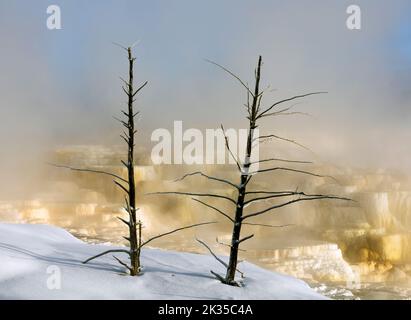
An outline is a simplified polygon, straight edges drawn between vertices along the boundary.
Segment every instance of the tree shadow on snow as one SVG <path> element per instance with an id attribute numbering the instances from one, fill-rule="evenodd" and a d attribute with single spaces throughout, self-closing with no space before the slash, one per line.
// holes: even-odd
<path id="1" fill-rule="evenodd" d="M 125 270 L 119 266 L 111 265 L 107 263 L 94 263 L 84 264 L 80 261 L 72 258 L 54 257 L 39 254 L 29 250 L 21 248 L 17 246 L 4 243 L 0 243 L 0 248 L 2 248 L 19 253 L 38 260 L 67 266 L 85 268 L 100 270 L 114 272 L 122 272 Z"/>

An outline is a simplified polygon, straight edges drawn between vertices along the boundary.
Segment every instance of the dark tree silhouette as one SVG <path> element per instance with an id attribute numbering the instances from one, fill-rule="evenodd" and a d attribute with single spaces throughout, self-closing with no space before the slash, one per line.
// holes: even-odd
<path id="1" fill-rule="evenodd" d="M 287 227 L 248 222 L 253 218 L 271 212 L 276 209 L 291 205 L 298 202 L 330 199 L 351 201 L 347 198 L 324 194 L 308 194 L 303 192 L 293 191 L 248 190 L 248 185 L 253 177 L 269 172 L 284 171 L 317 177 L 326 177 L 309 171 L 296 169 L 284 166 L 275 166 L 252 171 L 252 164 L 284 163 L 291 164 L 306 164 L 311 162 L 272 158 L 252 162 L 255 143 L 272 139 L 277 139 L 285 141 L 301 146 L 298 142 L 273 134 L 262 136 L 256 136 L 255 132 L 261 119 L 274 116 L 297 114 L 300 112 L 291 111 L 292 106 L 279 109 L 276 108 L 289 102 L 325 92 L 314 92 L 298 95 L 272 103 L 267 107 L 262 107 L 262 99 L 264 92 L 260 87 L 262 60 L 260 55 L 255 72 L 255 82 L 253 90 L 236 75 L 226 68 L 214 62 L 206 60 L 222 69 L 236 79 L 247 92 L 247 102 L 245 106 L 247 111 L 248 129 L 246 152 L 243 162 L 232 152 L 228 139 L 222 126 L 225 138 L 225 146 L 230 156 L 234 159 L 240 175 L 238 184 L 223 178 L 211 176 L 199 171 L 187 174 L 176 181 L 180 181 L 193 176 L 200 176 L 209 180 L 219 182 L 235 190 L 238 198 L 234 199 L 229 197 L 211 193 L 177 192 L 159 192 L 155 194 L 172 194 L 192 196 L 194 201 L 214 211 L 232 223 L 232 231 L 231 244 L 227 244 L 231 250 L 228 263 L 217 257 L 205 242 L 197 239 L 226 269 L 226 275 L 221 275 L 213 271 L 210 272 L 218 279 L 225 284 L 237 286 L 238 284 L 235 280 L 238 262 L 238 256 L 241 244 L 255 236 L 253 234 L 241 237 L 241 232 L 243 225 L 270 227 Z M 213 198 L 221 199 L 230 202 L 235 208 L 233 213 L 227 213 L 217 207 L 197 199 L 198 197 Z M 281 200 L 285 199 L 282 203 L 273 204 L 262 210 L 248 213 L 246 209 L 249 205 L 262 201 Z"/>
<path id="2" fill-rule="evenodd" d="M 115 118 L 126 128 L 121 137 L 127 145 L 127 161 L 120 161 L 127 168 L 127 177 L 125 178 L 110 172 L 85 168 L 76 168 L 68 166 L 52 164 L 54 166 L 69 169 L 75 171 L 95 173 L 113 177 L 115 185 L 119 187 L 125 194 L 125 209 L 128 215 L 128 220 L 119 217 L 117 218 L 128 227 L 128 236 L 122 237 L 129 242 L 129 249 L 122 249 L 108 250 L 88 259 L 83 262 L 85 264 L 95 259 L 110 253 L 125 253 L 131 262 L 127 263 L 114 256 L 113 256 L 122 266 L 126 267 L 132 277 L 141 274 L 141 265 L 140 258 L 142 248 L 157 239 L 184 230 L 200 226 L 211 224 L 216 222 L 204 222 L 181 227 L 148 239 L 143 239 L 142 228 L 142 221 L 137 216 L 138 209 L 136 203 L 136 187 L 134 167 L 135 167 L 134 155 L 136 130 L 135 125 L 135 118 L 139 113 L 134 110 L 134 104 L 136 95 L 149 83 L 146 81 L 135 90 L 134 87 L 134 63 L 136 59 L 132 53 L 133 46 L 127 48 L 119 45 L 122 49 L 126 50 L 129 64 L 128 80 L 121 79 L 125 85 L 121 87 L 127 97 L 127 110 L 121 110 L 122 114 L 125 116 L 125 120 Z"/>

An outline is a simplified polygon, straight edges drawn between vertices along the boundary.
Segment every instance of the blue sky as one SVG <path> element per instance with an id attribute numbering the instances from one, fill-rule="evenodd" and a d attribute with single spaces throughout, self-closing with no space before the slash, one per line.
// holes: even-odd
<path id="1" fill-rule="evenodd" d="M 149 80 L 149 86 L 138 101 L 143 117 L 141 122 L 142 140 L 148 141 L 150 132 L 157 127 L 171 127 L 173 120 L 181 120 L 190 127 L 218 127 L 222 121 L 227 126 L 242 126 L 244 115 L 240 112 L 244 97 L 240 87 L 223 73 L 203 61 L 204 57 L 228 66 L 246 80 L 252 80 L 253 68 L 259 54 L 264 55 L 264 84 L 269 84 L 276 90 L 270 100 L 311 90 L 325 90 L 331 93 L 326 97 L 307 101 L 302 108 L 316 116 L 314 120 L 298 120 L 266 125 L 313 141 L 325 131 L 341 145 L 340 151 L 332 149 L 328 140 L 320 147 L 325 153 L 352 153 L 369 147 L 374 159 L 378 151 L 380 137 L 408 137 L 411 118 L 409 85 L 411 78 L 411 3 L 406 0 L 382 1 L 355 1 L 362 9 L 362 31 L 350 31 L 345 27 L 346 9 L 353 1 L 311 1 L 225 0 L 191 1 L 187 0 L 161 1 L 92 0 L 46 1 L 0 0 L 0 36 L 3 40 L 0 82 L 0 127 L 7 132 L 23 115 L 29 119 L 24 128 L 26 134 L 39 141 L 77 143 L 81 141 L 95 143 L 100 140 L 114 141 L 119 129 L 110 116 L 116 115 L 123 100 L 118 76 L 125 74 L 127 66 L 124 53 L 110 42 L 115 41 L 126 45 L 138 40 L 142 41 L 136 49 L 138 61 L 136 77 L 139 81 Z M 63 30 L 50 31 L 46 27 L 46 9 L 51 3 L 61 6 Z M 395 158 L 410 151 L 394 149 Z"/>

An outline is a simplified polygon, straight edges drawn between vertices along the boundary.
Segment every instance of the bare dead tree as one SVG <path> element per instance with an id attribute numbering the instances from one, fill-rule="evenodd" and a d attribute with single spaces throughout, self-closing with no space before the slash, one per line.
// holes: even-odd
<path id="1" fill-rule="evenodd" d="M 147 81 L 134 90 L 134 64 L 136 60 L 132 53 L 132 49 L 134 45 L 126 48 L 120 45 L 116 44 L 126 51 L 129 63 L 128 80 L 121 79 L 124 84 L 121 88 L 127 97 L 127 109 L 120 112 L 125 116 L 125 120 L 115 118 L 126 128 L 120 136 L 125 142 L 127 146 L 127 161 L 120 160 L 122 164 L 127 170 L 127 177 L 125 178 L 110 172 L 85 168 L 78 168 L 62 165 L 50 164 L 56 167 L 69 169 L 74 171 L 94 173 L 103 175 L 113 177 L 115 185 L 121 189 L 125 194 L 125 204 L 124 208 L 128 215 L 128 220 L 119 217 L 117 218 L 128 227 L 128 236 L 122 237 L 129 242 L 128 249 L 118 249 L 108 250 L 92 257 L 82 262 L 86 264 L 95 259 L 108 254 L 115 253 L 125 253 L 131 262 L 127 263 L 114 256 L 113 256 L 118 262 L 128 270 L 131 276 L 135 276 L 141 274 L 141 265 L 140 258 L 142 248 L 153 241 L 180 231 L 200 226 L 212 224 L 217 222 L 206 222 L 194 224 L 182 227 L 160 234 L 148 239 L 144 240 L 142 232 L 143 225 L 141 219 L 136 216 L 139 209 L 136 205 L 136 185 L 134 168 L 135 168 L 134 154 L 135 148 L 135 136 L 137 132 L 135 125 L 135 119 L 139 112 L 135 112 L 134 107 L 135 97 L 148 83 Z"/>
<path id="2" fill-rule="evenodd" d="M 230 149 L 229 141 L 222 126 L 226 141 L 226 148 L 229 154 L 234 160 L 239 171 L 240 180 L 238 184 L 223 178 L 210 176 L 200 171 L 187 174 L 175 181 L 180 181 L 193 176 L 200 176 L 209 180 L 221 183 L 233 189 L 237 195 L 236 199 L 211 193 L 179 192 L 165 192 L 156 194 L 172 194 L 192 196 L 192 200 L 219 214 L 232 223 L 232 231 L 231 244 L 222 244 L 230 248 L 229 261 L 225 262 L 215 254 L 205 242 L 197 239 L 225 268 L 227 273 L 223 276 L 213 271 L 210 271 L 217 279 L 226 284 L 237 286 L 238 284 L 235 280 L 238 262 L 238 257 L 241 244 L 255 236 L 253 234 L 242 237 L 241 233 L 243 225 L 277 228 L 286 227 L 290 225 L 278 225 L 280 226 L 248 222 L 253 218 L 272 212 L 276 209 L 291 205 L 298 202 L 320 200 L 343 200 L 348 201 L 352 199 L 326 194 L 311 194 L 295 191 L 248 190 L 248 186 L 252 178 L 265 173 L 283 171 L 317 177 L 324 177 L 333 178 L 308 171 L 282 166 L 276 166 L 259 169 L 255 171 L 251 170 L 253 164 L 268 164 L 277 162 L 290 164 L 306 164 L 312 162 L 275 158 L 271 158 L 252 162 L 255 143 L 271 139 L 277 139 L 307 148 L 295 141 L 273 134 L 262 136 L 254 136 L 260 119 L 276 116 L 298 114 L 300 113 L 290 111 L 293 106 L 280 109 L 275 108 L 290 102 L 314 95 L 322 94 L 326 92 L 314 92 L 298 95 L 272 103 L 267 107 L 262 107 L 262 99 L 264 92 L 260 87 L 262 60 L 260 55 L 255 72 L 255 83 L 252 89 L 239 77 L 226 68 L 212 61 L 206 60 L 222 69 L 237 80 L 247 92 L 247 100 L 246 107 L 248 123 L 248 131 L 246 151 L 243 162 L 239 160 Z M 199 199 L 199 197 L 220 199 L 231 203 L 234 207 L 233 213 L 227 213 L 217 207 Z M 283 202 L 275 204 L 271 203 L 267 208 L 254 212 L 247 210 L 251 205 L 263 201 L 281 200 L 285 198 Z"/>

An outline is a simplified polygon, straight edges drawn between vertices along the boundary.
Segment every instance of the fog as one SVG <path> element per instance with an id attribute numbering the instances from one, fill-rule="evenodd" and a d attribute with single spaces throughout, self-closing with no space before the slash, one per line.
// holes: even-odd
<path id="1" fill-rule="evenodd" d="M 265 102 L 315 90 L 328 91 L 328 95 L 309 98 L 295 108 L 313 115 L 309 117 L 270 119 L 262 127 L 296 138 L 313 149 L 321 160 L 343 165 L 388 167 L 396 169 L 409 169 L 410 110 L 410 30 L 406 15 L 410 8 L 408 1 L 358 1 L 362 11 L 362 31 L 350 31 L 345 26 L 347 2 L 312 1 L 309 6 L 303 1 L 259 1 L 255 3 L 244 1 L 210 1 L 195 4 L 189 1 L 137 3 L 130 1 L 60 1 L 63 29 L 51 31 L 45 27 L 47 0 L 28 4 L 22 1 L 3 1 L 0 5 L 0 34 L 2 41 L 0 88 L 0 134 L 2 154 L 0 166 L 3 174 L 12 172 L 19 166 L 40 165 L 39 156 L 45 151 L 64 144 L 116 144 L 119 128 L 113 119 L 124 101 L 118 77 L 126 72 L 126 60 L 124 54 L 112 41 L 128 44 L 141 39 L 137 49 L 137 80 L 149 80 L 149 86 L 138 101 L 141 112 L 139 143 L 150 148 L 150 133 L 157 128 L 171 128 L 174 120 L 183 120 L 185 127 L 216 128 L 222 123 L 227 127 L 245 127 L 244 114 L 241 108 L 245 95 L 241 88 L 225 74 L 202 59 L 209 58 L 227 66 L 247 81 L 251 81 L 258 54 L 264 58 L 263 83 L 274 89 Z"/>
<path id="2" fill-rule="evenodd" d="M 362 31 L 349 31 L 346 26 L 348 0 L 336 4 L 325 1 L 312 1 L 308 7 L 304 1 L 235 1 L 195 3 L 188 1 L 137 3 L 130 1 L 60 1 L 63 29 L 51 31 L 46 28 L 47 0 L 28 4 L 22 1 L 5 1 L 0 4 L 0 35 L 2 42 L 0 88 L 0 141 L 1 145 L 0 170 L 2 180 L 0 196 L 24 198 L 38 191 L 49 170 L 45 163 L 57 147 L 68 145 L 119 145 L 120 126 L 113 118 L 124 104 L 119 77 L 126 73 L 127 61 L 124 53 L 113 41 L 126 45 L 141 40 L 135 51 L 137 59 L 137 81 L 149 80 L 149 85 L 137 102 L 142 114 L 139 124 L 138 143 L 147 155 L 154 144 L 149 140 L 153 130 L 161 127 L 172 129 L 174 120 L 182 120 L 184 128 L 217 128 L 222 122 L 226 128 L 242 128 L 246 126 L 244 109 L 245 93 L 236 81 L 203 59 L 212 59 L 228 67 L 246 81 L 252 81 L 254 66 L 260 53 L 263 57 L 263 87 L 270 85 L 271 90 L 266 94 L 265 103 L 302 93 L 320 90 L 329 94 L 307 98 L 294 108 L 312 116 L 270 118 L 261 124 L 261 132 L 275 133 L 298 140 L 314 152 L 301 152 L 281 143 L 265 146 L 261 152 L 303 157 L 324 164 L 333 164 L 344 167 L 358 167 L 364 170 L 382 168 L 397 172 L 411 169 L 408 159 L 411 152 L 409 123 L 410 119 L 410 25 L 406 14 L 410 8 L 408 1 L 358 1 L 362 11 Z"/>

